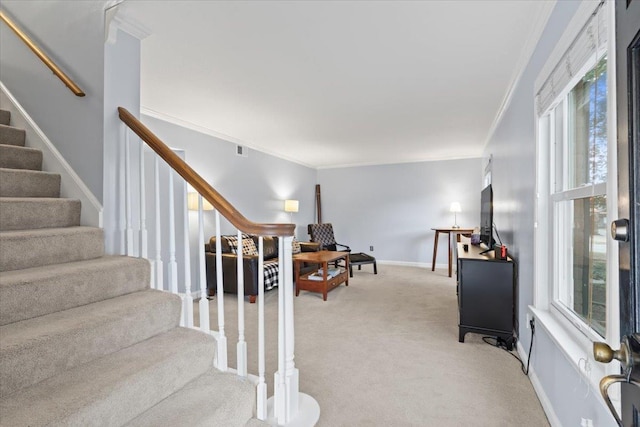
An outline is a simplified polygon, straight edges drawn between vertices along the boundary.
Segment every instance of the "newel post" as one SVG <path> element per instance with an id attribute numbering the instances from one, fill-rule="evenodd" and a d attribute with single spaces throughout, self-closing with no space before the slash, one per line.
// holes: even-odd
<path id="1" fill-rule="evenodd" d="M 316 400 L 309 395 L 299 392 L 299 371 L 295 366 L 294 302 L 292 248 L 293 236 L 279 237 L 279 257 L 280 261 L 279 290 L 279 317 L 278 342 L 279 348 L 278 355 L 279 359 L 278 370 L 274 376 L 274 396 L 270 400 L 269 405 L 271 410 L 269 420 L 273 424 L 284 425 L 314 426 L 319 419 L 320 409 Z"/>

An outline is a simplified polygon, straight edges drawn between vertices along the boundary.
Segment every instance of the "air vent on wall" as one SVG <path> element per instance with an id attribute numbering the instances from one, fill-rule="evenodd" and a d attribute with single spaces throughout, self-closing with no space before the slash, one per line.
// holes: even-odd
<path id="1" fill-rule="evenodd" d="M 240 145 L 237 145 L 236 148 L 236 153 L 238 156 L 247 157 L 248 157 L 248 148 Z"/>

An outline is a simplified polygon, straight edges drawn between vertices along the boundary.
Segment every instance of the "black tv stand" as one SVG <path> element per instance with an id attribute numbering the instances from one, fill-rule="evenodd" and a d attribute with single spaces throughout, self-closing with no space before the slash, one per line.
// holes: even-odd
<path id="1" fill-rule="evenodd" d="M 505 260 L 495 259 L 492 249 L 482 251 L 482 247 L 471 245 L 466 253 L 458 243 L 458 267 L 457 272 L 459 315 L 459 342 L 464 342 L 464 338 L 467 333 L 476 333 L 496 337 L 499 343 L 501 340 L 510 351 L 513 347 L 514 342 L 515 296 L 515 264 L 510 257 Z"/>

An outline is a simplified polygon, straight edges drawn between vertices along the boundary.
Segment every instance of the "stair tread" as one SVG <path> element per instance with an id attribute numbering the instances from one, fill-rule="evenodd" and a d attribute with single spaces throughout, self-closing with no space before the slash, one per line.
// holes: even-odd
<path id="1" fill-rule="evenodd" d="M 0 197 L 0 230 L 21 230 L 47 228 L 58 228 L 76 226 L 80 226 L 81 202 L 76 199 L 39 197 Z"/>
<path id="2" fill-rule="evenodd" d="M 5 125 L 9 125 L 10 123 L 10 119 L 11 115 L 10 111 L 2 109 L 0 109 L 0 124 Z"/>
<path id="3" fill-rule="evenodd" d="M 22 169 L 0 168 L 0 172 L 21 173 L 21 174 L 39 176 L 59 176 L 59 174 L 45 171 L 24 170 Z"/>
<path id="4" fill-rule="evenodd" d="M 146 290 L 14 323 L 0 327 L 0 361 L 0 373 L 3 380 L 0 384 L 0 397 L 43 380 L 65 370 L 126 347 L 178 326 L 181 306 L 181 301 L 178 296 L 161 291 Z"/>
<path id="5" fill-rule="evenodd" d="M 42 171 L 23 169 L 0 168 L 0 196 L 7 197 L 59 197 L 61 176 L 59 174 Z"/>
<path id="6" fill-rule="evenodd" d="M 253 384 L 248 380 L 231 373 L 224 373 L 213 369 L 200 376 L 167 398 L 125 425 L 128 427 L 154 427 L 160 425 L 172 426 L 183 425 L 194 427 L 230 427 L 234 426 L 243 427 L 251 419 L 254 405 L 255 393 Z"/>
<path id="7" fill-rule="evenodd" d="M 98 258 L 104 255 L 103 229 L 84 226 L 74 226 L 72 227 L 36 229 L 32 230 L 16 230 L 0 231 L 0 271 L 19 270 L 32 267 Z"/>
<path id="8" fill-rule="evenodd" d="M 43 155 L 41 150 L 28 147 L 0 144 L 0 167 L 10 169 L 41 170 L 42 166 Z"/>
<path id="9" fill-rule="evenodd" d="M 150 288 L 150 263 L 145 259 L 122 256 L 104 256 L 100 258 L 3 272 L 0 276 L 0 325 L 3 325 L 83 305 Z M 47 294 L 47 299 L 41 296 Z"/>
<path id="10" fill-rule="evenodd" d="M 0 124 L 0 140 L 3 144 L 25 146 L 25 141 L 26 133 L 24 129 L 22 129 L 8 125 Z"/>
<path id="11" fill-rule="evenodd" d="M 211 368 L 215 351 L 215 340 L 209 335 L 193 330 L 178 327 L 132 346 L 72 369 L 0 399 L 0 426 L 28 425 L 32 427 L 48 425 L 91 425 L 114 426 L 123 424 L 159 402 Z"/>

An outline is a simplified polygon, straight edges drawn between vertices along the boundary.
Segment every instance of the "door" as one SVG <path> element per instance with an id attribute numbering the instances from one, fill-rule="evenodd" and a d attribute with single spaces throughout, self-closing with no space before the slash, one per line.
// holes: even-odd
<path id="1" fill-rule="evenodd" d="M 612 223 L 612 235 L 619 243 L 620 313 L 620 323 L 621 339 L 620 349 L 614 352 L 605 345 L 596 344 L 593 351 L 597 361 L 607 362 L 615 358 L 621 362 L 623 373 L 603 378 L 600 387 L 602 393 L 620 426 L 628 427 L 633 426 L 640 427 L 640 288 L 639 284 L 640 272 L 640 121 L 640 0 L 616 0 L 616 60 L 618 159 L 618 219 Z M 621 383 L 622 408 L 621 420 L 616 414 L 607 395 L 609 386 L 615 383 Z"/>

